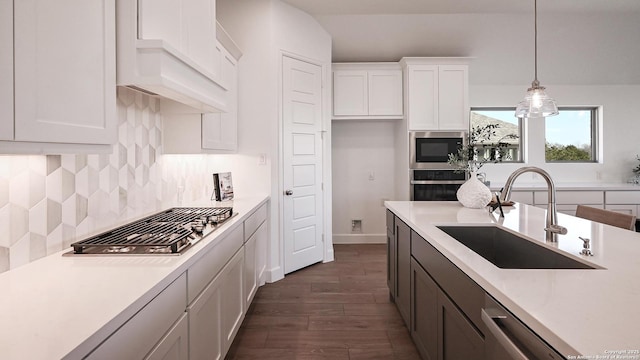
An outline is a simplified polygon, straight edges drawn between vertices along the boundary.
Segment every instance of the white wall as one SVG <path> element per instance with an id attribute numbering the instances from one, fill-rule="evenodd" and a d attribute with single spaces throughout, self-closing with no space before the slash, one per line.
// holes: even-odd
<path id="1" fill-rule="evenodd" d="M 280 136 L 281 132 L 280 113 L 280 97 L 281 59 L 282 53 L 292 53 L 321 64 L 330 69 L 331 55 L 331 39 L 312 17 L 278 0 L 217 0 L 217 16 L 219 21 L 238 45 L 243 52 L 239 67 L 239 153 L 246 154 L 266 153 L 268 160 L 267 166 L 254 166 L 255 174 L 252 180 L 255 186 L 271 194 L 271 241 L 269 249 L 269 266 L 270 282 L 283 278 L 283 246 L 280 225 L 282 210 L 282 202 Z M 330 206 L 326 233 L 331 239 Z M 324 117 L 328 127 L 329 121 L 328 112 Z M 330 196 L 330 186 L 326 193 Z"/>
<path id="2" fill-rule="evenodd" d="M 395 142 L 394 133 L 398 120 L 386 121 L 336 121 L 332 122 L 333 146 L 332 152 L 333 164 L 333 230 L 335 243 L 349 243 L 386 242 L 385 212 L 382 201 L 394 199 L 395 185 L 394 159 L 395 153 Z M 354 218 L 362 220 L 362 232 L 352 232 L 351 222 Z"/>
<path id="3" fill-rule="evenodd" d="M 405 14 L 383 15 L 322 15 L 317 17 L 333 38 L 333 62 L 397 61 L 406 56 L 467 56 L 475 58 L 470 76 L 471 84 L 518 85 L 529 85 L 533 79 L 533 13 L 478 14 Z M 636 64 L 640 54 L 640 13 L 634 12 L 625 13 L 601 12 L 596 14 L 574 13 L 548 13 L 543 2 L 539 2 L 538 30 L 539 60 L 539 79 L 544 84 L 640 84 L 640 67 Z"/>
<path id="4" fill-rule="evenodd" d="M 531 145 L 527 164 L 546 168 L 557 182 L 624 182 L 631 174 L 631 168 L 636 165 L 635 155 L 640 153 L 640 142 L 636 139 L 640 125 L 632 109 L 640 93 L 640 68 L 636 65 L 640 52 L 640 13 L 619 14 L 611 13 L 588 14 L 580 13 L 549 14 L 539 3 L 539 79 L 560 105 L 602 105 L 602 164 L 544 164 L 544 124 L 529 122 L 527 140 Z M 406 56 L 468 56 L 474 58 L 470 65 L 470 106 L 515 106 L 523 97 L 533 78 L 533 14 L 405 14 L 383 15 L 317 15 L 318 20 L 333 37 L 333 62 L 397 61 Z M 350 219 L 362 213 L 359 206 L 378 196 L 377 192 L 365 193 L 367 180 L 357 176 L 352 180 L 339 182 L 344 167 L 360 167 L 345 160 L 356 158 L 362 150 L 357 147 L 358 140 L 351 138 L 352 144 L 344 144 L 344 140 L 359 133 L 365 138 L 380 131 L 366 123 L 349 126 L 334 123 L 334 163 L 334 187 L 334 233 L 350 235 Z M 401 139 L 407 133 L 397 128 L 395 142 L 395 199 L 408 200 L 407 150 Z M 383 211 L 364 213 L 363 239 L 382 235 Z M 483 170 L 494 184 L 503 182 L 510 173 L 524 164 L 485 165 Z M 527 173 L 517 183 L 542 183 L 543 179 L 535 179 Z M 375 228 L 365 226 L 372 223 L 381 225 Z"/>
<path id="5" fill-rule="evenodd" d="M 632 174 L 631 169 L 637 165 L 636 154 L 640 154 L 640 142 L 637 136 L 640 132 L 640 123 L 633 108 L 640 94 L 640 86 L 568 86 L 545 84 L 549 94 L 557 100 L 559 106 L 576 106 L 581 105 L 602 106 L 600 125 L 600 151 L 601 155 L 598 163 L 583 164 L 546 164 L 544 158 L 544 121 L 531 119 L 525 124 L 526 130 L 525 142 L 529 151 L 525 156 L 525 164 L 487 164 L 480 171 L 487 173 L 488 180 L 501 184 L 513 170 L 526 164 L 544 168 L 550 173 L 556 183 L 579 182 L 625 182 Z M 470 106 L 514 106 L 526 92 L 526 88 L 513 86 L 470 86 Z M 524 175 L 517 183 L 543 183 L 542 178 Z"/>

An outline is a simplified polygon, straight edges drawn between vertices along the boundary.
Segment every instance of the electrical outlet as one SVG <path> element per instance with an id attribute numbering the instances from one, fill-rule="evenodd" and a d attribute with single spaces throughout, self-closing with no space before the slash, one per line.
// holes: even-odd
<path id="1" fill-rule="evenodd" d="M 265 153 L 261 153 L 259 154 L 258 165 L 266 165 L 267 160 L 266 159 L 266 155 Z"/>
<path id="2" fill-rule="evenodd" d="M 356 219 L 358 220 L 352 220 L 351 223 L 351 231 L 354 232 L 362 232 L 362 220 Z"/>

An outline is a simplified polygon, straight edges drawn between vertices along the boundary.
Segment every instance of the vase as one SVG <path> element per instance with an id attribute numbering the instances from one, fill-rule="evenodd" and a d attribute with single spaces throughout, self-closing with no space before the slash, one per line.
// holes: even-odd
<path id="1" fill-rule="evenodd" d="M 457 199 L 464 207 L 477 209 L 482 208 L 488 205 L 492 198 L 491 190 L 479 180 L 474 171 L 466 182 L 461 185 L 457 192 Z"/>

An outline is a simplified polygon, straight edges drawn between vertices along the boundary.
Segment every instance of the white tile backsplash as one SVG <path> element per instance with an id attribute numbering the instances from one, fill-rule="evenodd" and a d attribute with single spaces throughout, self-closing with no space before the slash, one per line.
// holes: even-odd
<path id="1" fill-rule="evenodd" d="M 66 248 L 70 243 L 102 229 L 108 228 L 126 220 L 159 210 L 162 205 L 162 183 L 160 175 L 161 161 L 161 123 L 158 100 L 121 87 L 118 91 L 119 141 L 113 147 L 113 154 L 22 156 L 0 156 L 0 273 Z"/>
<path id="2" fill-rule="evenodd" d="M 216 172 L 235 171 L 237 176 L 240 168 L 251 168 L 257 161 L 254 156 L 238 155 L 162 155 L 162 123 L 158 99 L 124 88 L 119 88 L 117 100 L 118 128 L 118 142 L 113 145 L 111 154 L 24 156 L 0 156 L 0 272 L 6 271 L 42 257 L 68 248 L 71 243 L 94 233 L 114 227 L 130 220 L 172 206 L 186 205 L 210 198 L 213 188 L 212 174 Z"/>

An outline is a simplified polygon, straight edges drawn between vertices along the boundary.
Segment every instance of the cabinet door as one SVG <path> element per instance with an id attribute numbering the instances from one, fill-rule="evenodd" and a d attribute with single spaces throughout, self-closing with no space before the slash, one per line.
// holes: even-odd
<path id="1" fill-rule="evenodd" d="M 439 337 L 438 360 L 456 360 L 460 359 L 475 360 L 480 360 L 484 359 L 484 341 L 482 336 L 460 311 L 444 292 L 438 291 L 438 321 Z"/>
<path id="2" fill-rule="evenodd" d="M 0 0 L 0 44 L 1 48 L 0 53 L 0 83 L 0 140 L 13 140 L 13 126 L 14 122 L 13 103 L 14 98 L 13 91 L 13 0 Z"/>
<path id="3" fill-rule="evenodd" d="M 408 67 L 407 72 L 407 111 L 409 130 L 436 130 L 439 128 L 438 121 L 438 105 L 439 101 L 438 80 L 439 74 L 437 65 L 413 65 Z"/>
<path id="4" fill-rule="evenodd" d="M 438 296 L 439 289 L 437 285 L 433 280 L 415 260 L 411 259 L 411 322 L 410 326 L 412 338 L 417 348 L 423 359 L 429 360 L 433 360 L 437 359 L 438 339 Z"/>
<path id="5" fill-rule="evenodd" d="M 187 314 L 185 313 L 169 332 L 150 353 L 145 359 L 148 360 L 188 360 L 188 322 Z"/>
<path id="6" fill-rule="evenodd" d="M 237 99 L 238 95 L 237 78 L 237 61 L 227 52 L 223 50 L 222 65 L 222 74 L 221 83 L 227 87 L 226 97 L 227 113 L 210 113 L 202 115 L 202 149 L 216 150 L 236 151 L 238 142 L 237 137 L 237 111 L 238 103 Z"/>
<path id="7" fill-rule="evenodd" d="M 266 222 L 263 222 L 254 235 L 256 238 L 256 278 L 259 286 L 263 285 L 265 281 L 265 274 L 267 262 L 268 231 L 267 224 Z"/>
<path id="8" fill-rule="evenodd" d="M 395 302 L 396 276 L 396 241 L 394 233 L 389 229 L 387 229 L 387 281 L 388 287 L 390 294 L 391 299 Z"/>
<path id="9" fill-rule="evenodd" d="M 440 65 L 438 72 L 438 124 L 440 130 L 469 130 L 469 113 L 468 90 L 468 66 L 464 65 Z"/>
<path id="10" fill-rule="evenodd" d="M 223 297 L 221 307 L 223 346 L 223 353 L 226 353 L 231 345 L 236 334 L 239 329 L 244 317 L 243 276 L 244 252 L 239 250 L 230 261 L 223 272 L 222 283 L 221 288 Z"/>
<path id="11" fill-rule="evenodd" d="M 369 102 L 368 99 L 368 75 L 366 70 L 337 70 L 333 72 L 333 115 L 340 116 L 368 115 Z"/>
<path id="12" fill-rule="evenodd" d="M 396 288 L 395 301 L 401 315 L 407 326 L 410 324 L 410 262 L 411 252 L 410 248 L 411 240 L 410 241 L 411 232 L 410 228 L 396 216 L 395 222 L 396 226 L 397 251 Z"/>
<path id="13" fill-rule="evenodd" d="M 216 5 L 215 0 L 181 0 L 182 6 L 181 19 L 184 31 L 183 36 L 183 45 L 184 53 L 199 66 L 211 74 L 215 80 L 221 75 L 215 67 L 215 60 L 217 55 L 216 48 Z"/>
<path id="14" fill-rule="evenodd" d="M 244 308 L 247 309 L 252 301 L 257 289 L 256 258 L 257 243 L 256 240 L 256 234 L 255 234 L 249 238 L 244 245 L 244 277 L 243 281 L 244 291 Z"/>
<path id="15" fill-rule="evenodd" d="M 111 144 L 115 142 L 117 122 L 116 116 L 115 55 L 115 0 L 84 1 L 80 0 L 49 1 L 45 0 L 22 0 L 14 2 L 14 37 L 16 45 L 14 62 L 15 76 L 15 140 L 24 141 L 100 144 Z"/>
<path id="16" fill-rule="evenodd" d="M 403 113 L 402 80 L 402 70 L 368 70 L 368 115 L 373 116 L 383 116 L 394 115 L 401 116 Z"/>
<path id="17" fill-rule="evenodd" d="M 222 288 L 224 273 L 224 269 L 205 289 L 188 308 L 189 322 L 189 350 L 191 359 L 208 359 L 219 360 L 224 358 L 224 348 L 222 332 Z"/>

